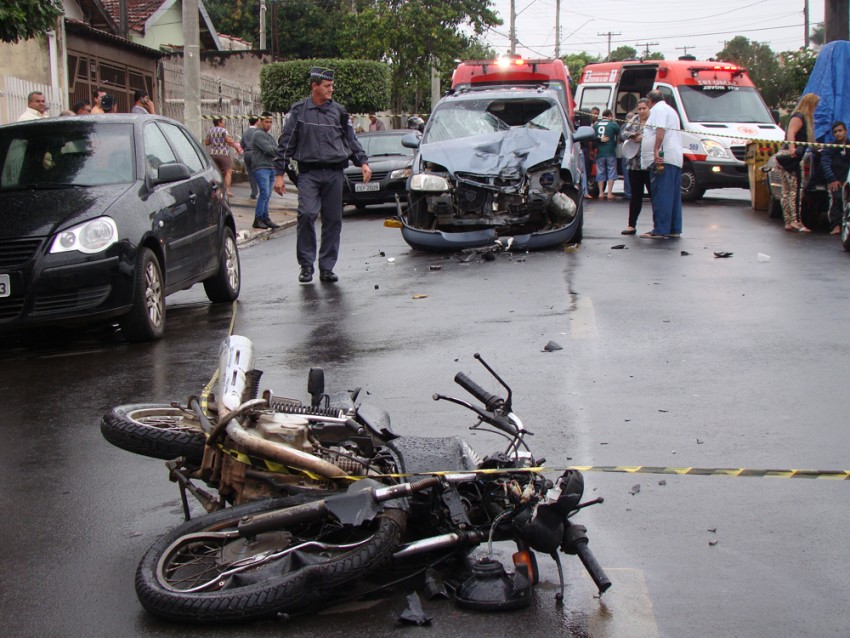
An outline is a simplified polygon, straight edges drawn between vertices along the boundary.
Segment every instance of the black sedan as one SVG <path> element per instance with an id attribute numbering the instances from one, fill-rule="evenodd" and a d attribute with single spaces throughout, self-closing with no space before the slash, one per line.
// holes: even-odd
<path id="1" fill-rule="evenodd" d="M 400 129 L 358 134 L 358 138 L 369 158 L 369 165 L 373 172 L 371 179 L 367 184 L 363 182 L 361 169 L 352 164 L 344 170 L 345 180 L 343 196 L 344 204 L 354 204 L 359 211 L 371 204 L 382 204 L 394 202 L 397 194 L 403 202 L 406 197 L 406 182 L 410 175 L 414 151 L 401 145 L 401 139 L 411 131 Z"/>
<path id="2" fill-rule="evenodd" d="M 242 281 L 232 213 L 222 191 L 222 178 L 206 153 L 183 126 L 167 118 L 143 115 L 107 115 L 59 118 L 0 126 L 0 331 L 56 323 L 75 324 L 117 319 L 128 341 L 150 341 L 162 336 L 165 324 L 165 296 L 201 281 L 211 302 L 225 302 L 237 299 Z"/>

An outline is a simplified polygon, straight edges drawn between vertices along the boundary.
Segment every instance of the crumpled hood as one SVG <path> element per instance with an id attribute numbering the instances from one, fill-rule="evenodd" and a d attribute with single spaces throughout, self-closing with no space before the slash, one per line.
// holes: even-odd
<path id="1" fill-rule="evenodd" d="M 496 176 L 507 179 L 514 179 L 523 175 L 529 168 L 547 160 L 556 159 L 560 164 L 561 158 L 555 156 L 562 136 L 561 132 L 522 128 L 517 128 L 506 131 L 484 134 L 455 140 L 427 143 L 420 146 L 420 157 L 423 162 L 431 162 L 445 166 L 453 176 L 458 172 Z"/>
<path id="2" fill-rule="evenodd" d="M 106 212 L 116 200 L 133 185 L 119 184 L 94 187 L 45 189 L 35 189 L 0 191 L 0 238 L 12 238 L 50 235 L 57 227 L 94 218 Z"/>

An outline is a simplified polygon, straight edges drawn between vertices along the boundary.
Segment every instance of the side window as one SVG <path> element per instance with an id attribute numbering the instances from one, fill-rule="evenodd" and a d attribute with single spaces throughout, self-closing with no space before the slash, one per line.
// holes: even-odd
<path id="1" fill-rule="evenodd" d="M 168 140 L 177 151 L 181 161 L 188 166 L 193 174 L 200 172 L 205 166 L 193 144 L 182 130 L 178 126 L 171 124 L 162 124 L 162 128 Z"/>
<path id="2" fill-rule="evenodd" d="M 671 108 L 675 110 L 681 121 L 683 121 L 680 110 L 677 104 L 675 96 L 672 89 L 667 86 L 659 86 L 655 88 L 662 94 L 665 101 Z"/>
<path id="3" fill-rule="evenodd" d="M 589 113 L 593 107 L 597 107 L 601 111 L 607 108 L 611 93 L 611 87 L 585 87 L 582 92 L 580 100 L 579 108 L 582 112 Z"/>
<path id="4" fill-rule="evenodd" d="M 158 168 L 161 164 L 178 162 L 175 156 L 169 145 L 164 135 L 153 122 L 145 126 L 144 133 L 144 149 L 146 161 L 146 170 L 149 176 L 154 177 L 156 176 Z"/>

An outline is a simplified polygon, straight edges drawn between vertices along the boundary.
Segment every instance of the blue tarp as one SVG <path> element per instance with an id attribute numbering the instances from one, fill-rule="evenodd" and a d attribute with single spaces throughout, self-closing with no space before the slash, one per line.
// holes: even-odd
<path id="1" fill-rule="evenodd" d="M 803 94 L 814 93 L 821 97 L 815 113 L 814 124 L 816 141 L 829 142 L 834 141 L 831 131 L 832 123 L 838 119 L 850 125 L 850 41 L 841 40 L 828 43 L 821 49 Z"/>

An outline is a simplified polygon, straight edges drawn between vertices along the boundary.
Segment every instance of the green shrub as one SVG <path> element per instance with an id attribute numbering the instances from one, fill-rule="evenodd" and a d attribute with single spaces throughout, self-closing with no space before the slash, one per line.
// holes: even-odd
<path id="1" fill-rule="evenodd" d="M 263 67 L 260 76 L 261 96 L 263 103 L 268 110 L 275 112 L 287 112 L 294 103 L 307 97 L 310 93 L 309 70 L 314 65 L 333 69 L 335 73 L 334 88 L 334 100 L 342 105 L 351 113 L 363 113 L 387 110 L 390 105 L 390 75 L 388 66 L 380 62 L 360 60 L 326 59 L 315 59 L 272 63 Z"/>

